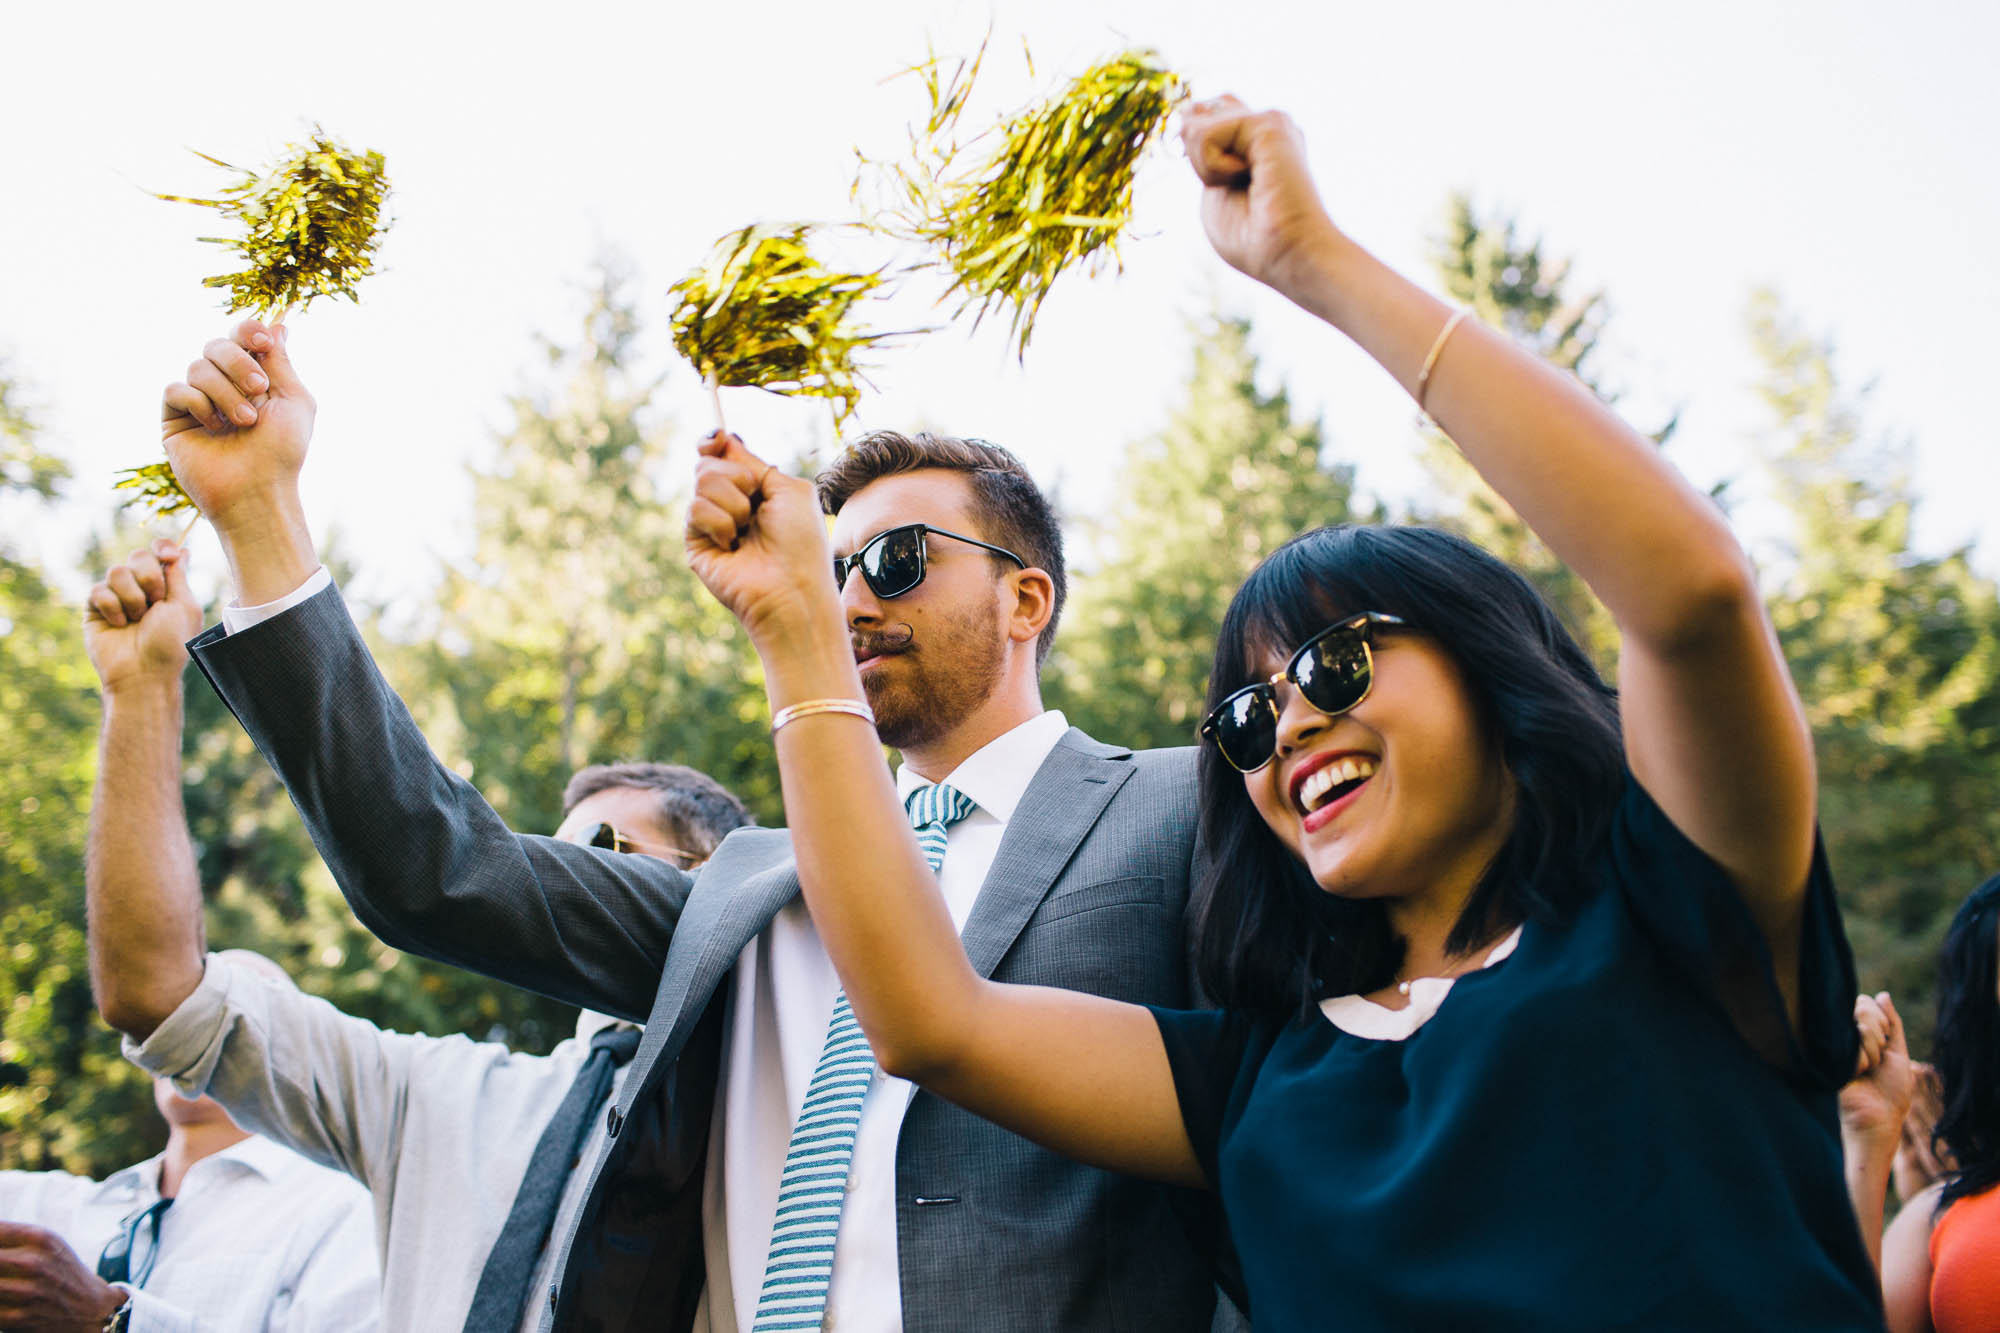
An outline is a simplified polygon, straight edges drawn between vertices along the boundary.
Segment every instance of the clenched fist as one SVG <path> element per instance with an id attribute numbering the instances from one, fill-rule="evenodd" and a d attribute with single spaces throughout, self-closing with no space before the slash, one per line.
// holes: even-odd
<path id="1" fill-rule="evenodd" d="M 236 528 L 270 521 L 270 505 L 293 493 L 311 436 L 316 406 L 288 359 L 286 328 L 271 329 L 254 319 L 241 321 L 230 337 L 212 340 L 187 370 L 187 379 L 170 384 L 163 393 L 163 434 L 166 451 L 177 478 L 224 537 Z"/>
<path id="2" fill-rule="evenodd" d="M 187 660 L 185 642 L 200 630 L 201 612 L 186 582 L 187 551 L 162 538 L 113 568 L 89 592 L 85 617 L 85 641 L 90 660 L 107 692 L 133 681 L 149 678 L 177 679 Z"/>
<path id="3" fill-rule="evenodd" d="M 1277 111 L 1254 112 L 1231 95 L 1190 106 L 1183 116 L 1182 136 L 1185 152 L 1204 188 L 1201 218 L 1212 245 L 1229 265 L 1289 295 L 1298 260 L 1337 236 L 1307 169 L 1302 135 L 1289 116 Z"/>
<path id="4" fill-rule="evenodd" d="M 831 574 L 831 555 L 823 516 L 813 486 L 754 456 L 733 434 L 717 433 L 702 442 L 684 540 L 691 567 L 707 588 L 743 624 L 760 651 L 773 646 L 773 640 L 808 627 L 832 625 L 841 644 L 847 642 Z"/>

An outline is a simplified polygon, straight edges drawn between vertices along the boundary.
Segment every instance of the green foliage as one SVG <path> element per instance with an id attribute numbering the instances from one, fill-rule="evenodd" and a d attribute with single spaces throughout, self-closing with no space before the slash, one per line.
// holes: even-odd
<path id="1" fill-rule="evenodd" d="M 834 407 L 836 426 L 855 410 L 859 400 L 857 353 L 886 335 L 863 332 L 855 322 L 856 307 L 884 284 L 880 273 L 845 273 L 827 269 L 809 250 L 810 226 L 749 226 L 723 236 L 703 265 L 668 290 L 676 302 L 671 318 L 674 346 L 711 385 L 761 387 L 784 394 L 830 399 Z"/>
<path id="2" fill-rule="evenodd" d="M 1134 183 L 1140 160 L 1190 93 L 1180 76 L 1162 67 L 1153 51 L 1128 51 L 1084 71 L 1056 95 L 1016 113 L 1000 125 L 961 143 L 957 133 L 984 51 L 945 77 L 935 56 L 918 68 L 930 103 L 925 130 L 912 135 L 911 160 L 887 167 L 896 202 L 874 223 L 882 231 L 927 245 L 953 280 L 943 299 L 958 298 L 957 314 L 976 309 L 976 320 L 995 308 L 1011 309 L 1009 333 L 1023 354 L 1038 311 L 1059 274 L 1079 262 L 1115 259 L 1118 239 L 1130 222 Z"/>
<path id="3" fill-rule="evenodd" d="M 27 492 L 45 499 L 54 497 L 59 484 L 70 475 L 67 464 L 40 450 L 35 443 L 35 424 L 22 399 L 20 387 L 7 376 L 4 363 L 0 363 L 0 493 Z"/>
<path id="4" fill-rule="evenodd" d="M 1523 242 L 1513 221 L 1478 217 L 1467 197 L 1458 194 L 1449 202 L 1446 230 L 1434 253 L 1437 272 L 1448 296 L 1560 369 L 1575 374 L 1590 391 L 1609 399 L 1586 365 L 1599 345 L 1609 308 L 1602 291 L 1579 295 L 1568 290 L 1569 263 L 1547 258 L 1540 241 Z M 1442 503 L 1439 511 L 1414 516 L 1456 530 L 1528 577 L 1609 677 L 1615 671 L 1618 633 L 1610 617 L 1582 580 L 1560 562 L 1474 470 L 1440 431 L 1426 431 L 1425 462 L 1435 480 Z M 1670 422 L 1654 437 L 1663 443 L 1673 426 Z"/>
<path id="5" fill-rule="evenodd" d="M 124 1154 L 127 1162 L 156 1149 L 163 1138 L 151 1113 L 148 1082 L 120 1058 L 114 1035 L 95 1017 L 83 933 L 83 836 L 95 767 L 96 683 L 81 649 L 81 613 L 54 591 L 37 568 L 0 553 L 0 739 L 0 1169 L 89 1169 Z"/>
<path id="6" fill-rule="evenodd" d="M 164 194 L 155 197 L 214 209 L 244 226 L 242 237 L 201 237 L 234 252 L 244 269 L 204 279 L 204 286 L 228 290 L 227 310 L 280 315 L 294 307 L 304 309 L 319 296 L 344 296 L 354 301 L 356 283 L 373 271 L 375 252 L 389 224 L 381 213 L 390 185 L 381 153 L 349 149 L 314 126 L 306 143 L 289 145 L 285 158 L 261 175 L 202 153 L 196 155 L 237 175 L 236 181 L 211 199 Z"/>
<path id="7" fill-rule="evenodd" d="M 634 369 L 636 321 L 617 273 L 601 272 L 581 340 L 574 349 L 551 349 L 551 385 L 515 398 L 513 424 L 490 467 L 475 474 L 476 543 L 473 563 L 446 576 L 430 647 L 420 654 L 428 733 L 465 760 L 467 777 L 522 829 L 553 830 L 560 819 L 560 793 L 571 771 L 587 763 L 639 759 L 684 763 L 712 774 L 768 821 L 780 815 L 759 666 L 734 620 L 697 584 L 682 555 L 683 505 L 658 485 L 668 459 L 667 441 L 648 419 L 654 384 L 639 380 Z"/>
<path id="8" fill-rule="evenodd" d="M 1865 989 L 1890 988 L 1919 1045 L 1929 1038 L 1938 946 L 1953 910 L 1977 883 L 2000 867 L 2000 594 L 1970 567 L 1963 549 L 1932 558 L 1913 551 L 1906 450 L 1863 438 L 1865 397 L 1842 391 L 1829 345 L 1804 334 L 1768 291 L 1753 299 L 1749 321 L 1776 430 L 1765 452 L 1793 527 L 1793 566 L 1771 598 L 1771 613 L 1813 726 L 1821 776 L 1821 820 Z"/>
<path id="9" fill-rule="evenodd" d="M 1285 394 L 1259 391 L 1247 322 L 1217 319 L 1199 331 L 1185 400 L 1158 437 L 1131 446 L 1119 477 L 1119 493 L 1102 532 L 1106 563 L 1078 580 L 1045 679 L 1046 694 L 1078 725 L 1110 741 L 1135 747 L 1193 744 L 1222 615 L 1239 582 L 1273 548 L 1309 527 L 1375 515 L 1353 513 L 1352 468 L 1330 465 L 1320 424 L 1297 420 Z"/>

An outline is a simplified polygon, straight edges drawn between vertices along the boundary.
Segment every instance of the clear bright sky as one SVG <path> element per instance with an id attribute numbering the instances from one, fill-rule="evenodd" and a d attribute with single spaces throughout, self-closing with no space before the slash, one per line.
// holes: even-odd
<path id="1" fill-rule="evenodd" d="M 1753 285 L 1774 284 L 1812 329 L 1833 337 L 1849 384 L 1875 383 L 1871 422 L 1913 442 L 1925 548 L 1977 540 L 1982 568 L 2000 569 L 2000 468 L 1984 403 L 2000 306 L 2000 80 L 2000 8 L 1986 4 L 1558 3 L 1056 3 L 610 3 L 452 5 L 366 0 L 319 6 L 32 5 L 0 2 L 0 353 L 75 479 L 58 516 L 34 519 L 17 501 L 0 518 L 60 570 L 109 519 L 110 472 L 157 457 L 158 393 L 228 321 L 199 279 L 222 268 L 214 214 L 149 199 L 146 190 L 205 193 L 220 176 L 185 150 L 261 165 L 311 122 L 389 159 L 397 221 L 357 307 L 322 302 L 294 323 L 293 355 L 322 407 L 305 489 L 316 531 L 336 526 L 369 594 L 408 596 L 469 545 L 467 461 L 488 456 L 509 394 L 534 381 L 537 335 L 573 339 L 591 261 L 608 248 L 632 261 L 653 363 L 669 367 L 663 290 L 723 232 L 748 221 L 846 216 L 854 146 L 891 154 L 922 103 L 916 83 L 883 79 L 925 51 L 969 52 L 991 22 L 990 106 L 1007 105 L 1129 42 L 1154 45 L 1206 95 L 1228 91 L 1291 111 L 1305 128 L 1321 188 L 1346 230 L 1421 281 L 1449 191 L 1508 209 L 1614 303 L 1602 369 L 1641 426 L 1683 411 L 1672 454 L 1697 481 L 1754 480 L 1744 443 L 1760 421 L 1742 312 Z M 1123 276 L 1064 278 L 1019 366 L 995 329 L 945 331 L 882 357 L 862 426 L 933 425 L 1006 443 L 1081 517 L 1104 509 L 1125 443 L 1157 427 L 1179 395 L 1191 320 L 1216 307 L 1253 316 L 1267 376 L 1326 419 L 1336 454 L 1359 461 L 1363 486 L 1397 500 L 1421 486 L 1409 404 L 1388 378 L 1339 337 L 1222 267 L 1200 239 L 1194 181 L 1175 155 L 1148 167 Z M 830 441 L 825 407 L 727 390 L 730 423 L 774 456 Z M 672 366 L 663 400 L 683 468 L 709 411 L 691 371 Z M 220 557 L 204 531 L 195 553 L 213 577 Z M 1016 54 L 1025 36 L 1038 64 L 1031 84 Z"/>

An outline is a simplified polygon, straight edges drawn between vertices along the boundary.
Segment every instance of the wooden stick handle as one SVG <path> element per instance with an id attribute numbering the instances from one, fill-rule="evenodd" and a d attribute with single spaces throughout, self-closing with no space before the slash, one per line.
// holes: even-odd
<path id="1" fill-rule="evenodd" d="M 200 521 L 203 516 L 201 511 L 197 509 L 191 518 L 182 530 L 176 540 L 176 545 L 184 547 L 187 540 L 194 528 Z"/>
<path id="2" fill-rule="evenodd" d="M 728 430 L 719 393 L 719 384 L 715 375 L 711 373 L 704 378 L 710 394 L 713 407 L 717 431 L 726 434 Z"/>

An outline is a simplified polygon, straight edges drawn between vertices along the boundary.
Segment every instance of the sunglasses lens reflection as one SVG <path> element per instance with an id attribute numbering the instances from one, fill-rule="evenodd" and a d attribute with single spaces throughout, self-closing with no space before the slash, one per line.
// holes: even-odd
<path id="1" fill-rule="evenodd" d="M 1338 714 L 1354 707 L 1366 694 L 1371 675 L 1371 661 L 1366 641 L 1358 630 L 1343 629 L 1311 643 L 1293 662 L 1293 677 L 1305 699 L 1322 712 Z"/>
<path id="2" fill-rule="evenodd" d="M 96 1271 L 99 1278 L 108 1283 L 127 1282 L 130 1276 L 130 1249 L 131 1237 L 129 1233 L 122 1233 L 110 1241 L 98 1260 Z"/>
<path id="3" fill-rule="evenodd" d="M 860 553 L 861 567 L 872 591 L 879 597 L 892 597 L 908 592 L 922 581 L 924 574 L 924 536 L 919 528 L 904 528 L 884 533 Z"/>
<path id="4" fill-rule="evenodd" d="M 1225 701 L 1215 720 L 1214 733 L 1219 749 L 1235 767 L 1247 771 L 1260 767 L 1271 758 L 1275 750 L 1277 722 L 1275 703 L 1269 686 L 1260 686 L 1241 692 Z"/>
<path id="5" fill-rule="evenodd" d="M 613 826 L 607 823 L 600 823 L 592 831 L 587 845 L 608 850 L 616 850 L 618 838 L 617 833 Z"/>
<path id="6" fill-rule="evenodd" d="M 1351 710 L 1367 696 L 1372 680 L 1372 661 L 1365 628 L 1343 625 L 1305 644 L 1288 665 L 1288 675 L 1306 702 L 1319 711 L 1334 717 Z M 1268 683 L 1246 688 L 1222 702 L 1203 729 L 1214 739 L 1225 759 L 1243 772 L 1255 771 L 1274 758 L 1280 714 L 1275 691 Z"/>

